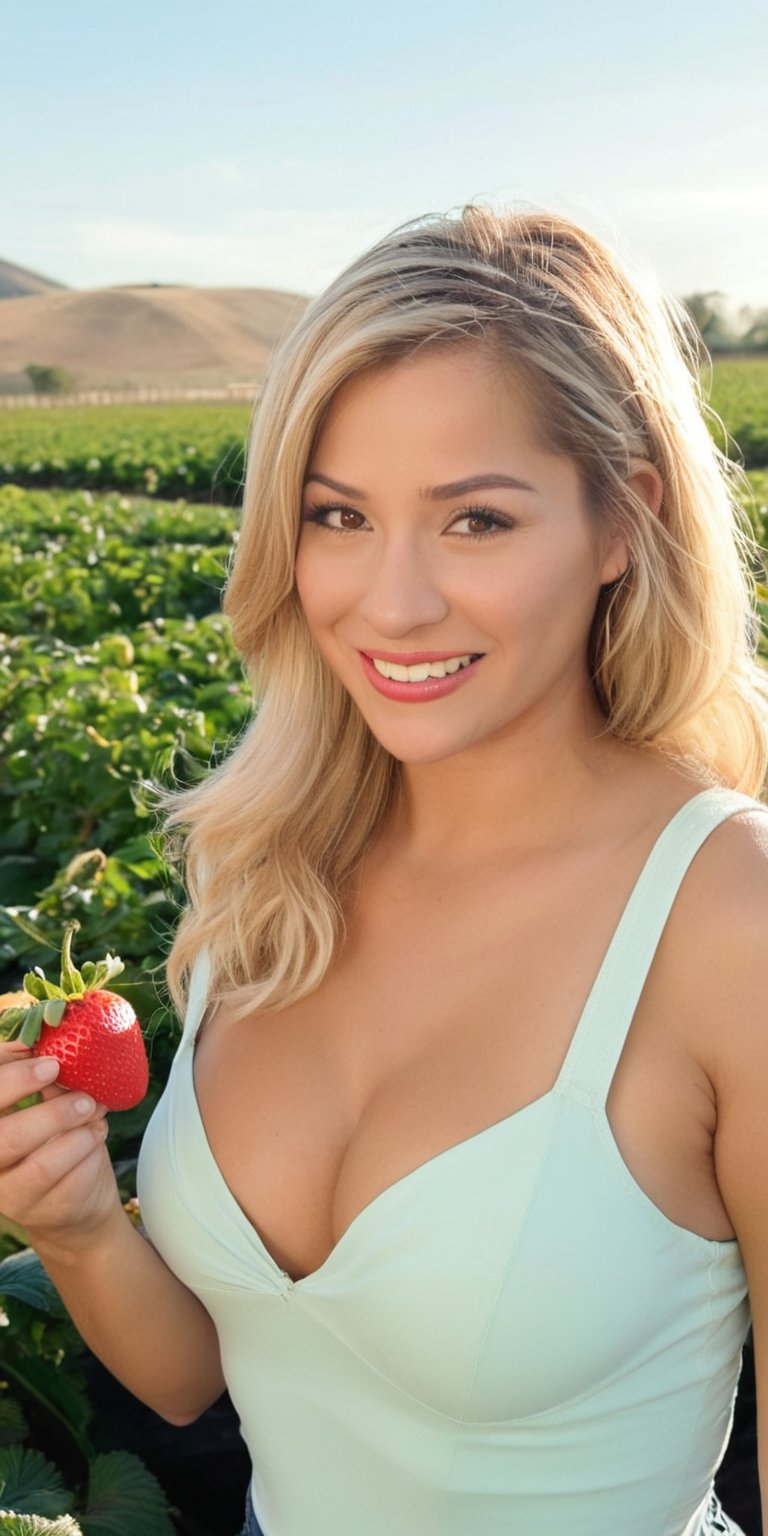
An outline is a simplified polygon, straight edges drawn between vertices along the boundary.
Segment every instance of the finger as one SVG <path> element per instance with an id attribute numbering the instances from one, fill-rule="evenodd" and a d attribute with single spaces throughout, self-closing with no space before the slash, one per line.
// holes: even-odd
<path id="1" fill-rule="evenodd" d="M 52 1058 L 38 1058 L 9 1050 L 7 1046 L 0 1059 L 0 1113 L 7 1112 L 15 1108 L 19 1100 L 40 1091 L 45 1084 L 54 1082 L 59 1070 L 59 1064 L 45 1065 L 46 1061 L 51 1062 Z"/>
<path id="2" fill-rule="evenodd" d="M 92 1184 L 97 1164 L 94 1155 L 103 1153 L 107 1130 L 106 1121 L 70 1130 L 45 1143 L 12 1170 L 0 1174 L 0 1211 L 25 1226 L 33 1226 L 51 1219 L 72 1221 L 79 1216 L 77 1194 L 84 1196 Z M 89 1168 L 85 1166 L 92 1157 L 95 1163 Z M 62 1204 L 62 1196 L 71 1203 Z M 68 1184 L 62 1189 L 62 1182 L 67 1180 Z"/>
<path id="3" fill-rule="evenodd" d="M 96 1104 L 90 1095 L 66 1092 L 61 1095 L 27 1107 L 23 1111 L 5 1115 L 0 1120 L 0 1170 L 11 1168 L 36 1152 L 46 1143 L 71 1129 L 105 1117 L 105 1106 Z M 9 1076 L 12 1069 L 7 1068 Z"/>
<path id="4" fill-rule="evenodd" d="M 120 1199 L 109 1155 L 103 1142 L 94 1137 L 90 1148 L 82 1142 L 79 1150 L 69 1146 L 69 1158 L 61 1157 L 58 1163 L 62 1176 L 47 1187 L 35 1205 L 26 1207 L 26 1221 L 21 1224 L 37 1231 L 51 1226 L 86 1232 L 93 1217 L 103 1212 L 106 1202 L 110 1206 Z"/>

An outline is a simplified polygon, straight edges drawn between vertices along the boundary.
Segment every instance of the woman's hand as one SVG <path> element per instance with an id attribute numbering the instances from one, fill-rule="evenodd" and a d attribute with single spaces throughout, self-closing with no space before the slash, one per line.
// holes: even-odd
<path id="1" fill-rule="evenodd" d="M 204 1306 L 165 1264 L 154 1248 L 135 1230 L 122 1207 L 112 1166 L 104 1143 L 106 1127 L 103 1105 L 81 1114 L 76 1107 L 81 1093 L 42 1083 L 35 1073 L 41 1061 L 16 1042 L 0 1042 L 0 1210 L 25 1229 L 77 1330 L 91 1351 L 125 1387 L 173 1425 L 191 1423 L 226 1389 L 216 1328 Z M 18 1101 L 40 1090 L 43 1101 L 17 1109 Z"/>
<path id="2" fill-rule="evenodd" d="M 47 1059 L 33 1057 L 28 1049 L 16 1042 L 0 1042 L 0 1212 L 24 1228 L 34 1248 L 36 1238 L 55 1238 L 59 1244 L 75 1249 L 84 1247 L 120 1208 L 120 1196 L 105 1143 L 108 1130 L 105 1107 L 89 1100 L 84 1110 L 80 1107 L 86 1096 L 56 1086 L 58 1063 L 51 1061 L 47 1077 L 40 1075 Z M 19 1101 L 40 1092 L 42 1101 L 18 1109 Z"/>

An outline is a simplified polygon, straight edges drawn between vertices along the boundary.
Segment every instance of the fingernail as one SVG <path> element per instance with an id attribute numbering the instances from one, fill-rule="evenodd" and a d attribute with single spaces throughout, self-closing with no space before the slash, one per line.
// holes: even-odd
<path id="1" fill-rule="evenodd" d="M 54 1058 L 44 1058 L 37 1061 L 33 1067 L 33 1074 L 36 1079 L 40 1081 L 51 1081 L 59 1072 L 60 1064 L 58 1060 Z"/>
<path id="2" fill-rule="evenodd" d="M 78 1113 L 85 1114 L 92 1112 L 95 1108 L 95 1103 L 92 1099 L 85 1097 L 80 1097 L 75 1102 L 74 1107 Z"/>

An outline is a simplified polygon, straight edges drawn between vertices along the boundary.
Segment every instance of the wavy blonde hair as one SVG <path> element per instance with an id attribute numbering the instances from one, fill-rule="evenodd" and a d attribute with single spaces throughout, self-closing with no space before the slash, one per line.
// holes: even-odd
<path id="1" fill-rule="evenodd" d="M 241 530 L 222 603 L 258 701 L 258 712 L 227 758 L 192 789 L 159 791 L 171 857 L 183 858 L 189 901 L 166 962 L 169 990 L 183 1011 L 191 966 L 202 946 L 209 946 L 213 995 L 235 1005 L 236 1016 L 287 1005 L 317 987 L 342 936 L 344 894 L 396 791 L 400 766 L 373 737 L 354 703 L 319 656 L 294 590 L 294 563 L 303 484 L 314 442 L 336 389 L 359 370 L 409 357 L 418 348 L 483 342 L 532 389 L 546 446 L 577 461 L 593 515 L 612 519 L 625 533 L 633 559 L 625 576 L 600 595 L 591 632 L 589 658 L 598 698 L 614 736 L 685 759 L 709 780 L 760 794 L 768 763 L 767 675 L 757 663 L 750 546 L 727 462 L 707 432 L 699 390 L 697 349 L 680 305 L 640 288 L 607 246 L 568 220 L 540 212 L 497 212 L 473 203 L 455 215 L 425 217 L 397 229 L 350 265 L 307 309 L 273 355 L 251 428 Z M 627 486 L 632 458 L 652 461 L 664 482 L 658 517 Z"/>

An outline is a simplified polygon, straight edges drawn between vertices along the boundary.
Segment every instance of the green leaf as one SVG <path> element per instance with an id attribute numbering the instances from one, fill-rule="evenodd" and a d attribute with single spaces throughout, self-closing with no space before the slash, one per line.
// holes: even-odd
<path id="1" fill-rule="evenodd" d="M 59 1294 L 34 1250 L 27 1248 L 4 1259 L 0 1264 L 0 1295 L 14 1298 L 58 1318 L 66 1318 L 68 1314 Z"/>
<path id="2" fill-rule="evenodd" d="M 126 1452 L 117 1451 L 98 1456 L 91 1466 L 86 1507 L 80 1518 L 83 1536 L 126 1536 L 126 1532 L 141 1532 L 141 1536 L 174 1536 L 175 1528 L 170 1518 L 168 1501 L 158 1481 L 138 1457 Z"/>
<path id="3" fill-rule="evenodd" d="M 9 1235 L 16 1241 L 26 1246 L 29 1240 L 26 1230 L 19 1224 L 15 1222 L 10 1218 L 0 1213 L 0 1236 Z"/>
<path id="4" fill-rule="evenodd" d="M 33 972 L 27 972 L 23 979 L 23 989 L 31 996 L 38 1000 L 45 1000 L 48 996 L 45 981 L 43 981 Z"/>
<path id="5" fill-rule="evenodd" d="M 39 1001 L 27 1010 L 27 1016 L 18 1037 L 25 1046 L 31 1047 L 35 1045 L 39 1039 L 43 1020 L 43 1004 Z"/>
<path id="6" fill-rule="evenodd" d="M 68 1004 L 66 999 L 54 998 L 47 1001 L 43 1006 L 43 1016 L 45 1024 L 51 1027 L 58 1027 L 61 1023 Z"/>
<path id="7" fill-rule="evenodd" d="M 29 1433 L 29 1425 L 21 1406 L 16 1399 L 3 1392 L 0 1396 L 0 1446 L 26 1439 Z"/>
<path id="8" fill-rule="evenodd" d="M 0 910 L 5 915 L 26 934 L 40 944 L 57 952 L 57 946 L 51 942 L 39 927 L 17 908 L 4 906 Z"/>
<path id="9" fill-rule="evenodd" d="M 72 1492 L 66 1488 L 58 1469 L 39 1452 L 16 1445 L 0 1447 L 0 1496 L 5 1511 L 53 1516 L 65 1514 L 73 1498 Z"/>
<path id="10" fill-rule="evenodd" d="M 43 1027 L 43 1003 L 32 1003 L 32 1008 L 28 1008 L 22 1027 L 18 1033 L 18 1037 L 24 1046 L 35 1046 L 40 1038 L 40 1032 Z"/>
<path id="11" fill-rule="evenodd" d="M 18 1513 L 12 1513 L 5 1509 L 0 1508 L 0 1530 L 7 1536 L 82 1536 L 82 1529 L 72 1517 L 66 1514 L 52 1520 L 39 1515 Z"/>
<path id="12" fill-rule="evenodd" d="M 32 972 L 28 972 L 23 979 L 23 989 L 38 1000 L 43 1001 L 50 999 L 62 997 L 66 995 L 59 986 L 52 982 L 40 977 L 36 972 L 38 968 Z"/>
<path id="13" fill-rule="evenodd" d="M 3 1362 L 3 1372 L 36 1399 L 47 1412 L 55 1416 L 74 1440 L 84 1458 L 90 1460 L 95 1452 L 87 1429 L 94 1415 L 83 1376 L 38 1356 L 22 1356 L 18 1351 L 13 1363 Z"/>
<path id="14" fill-rule="evenodd" d="M 13 1039 L 17 1032 L 17 1027 L 24 1022 L 29 1010 L 25 1007 L 13 1007 L 0 1012 L 0 1039 Z"/>

